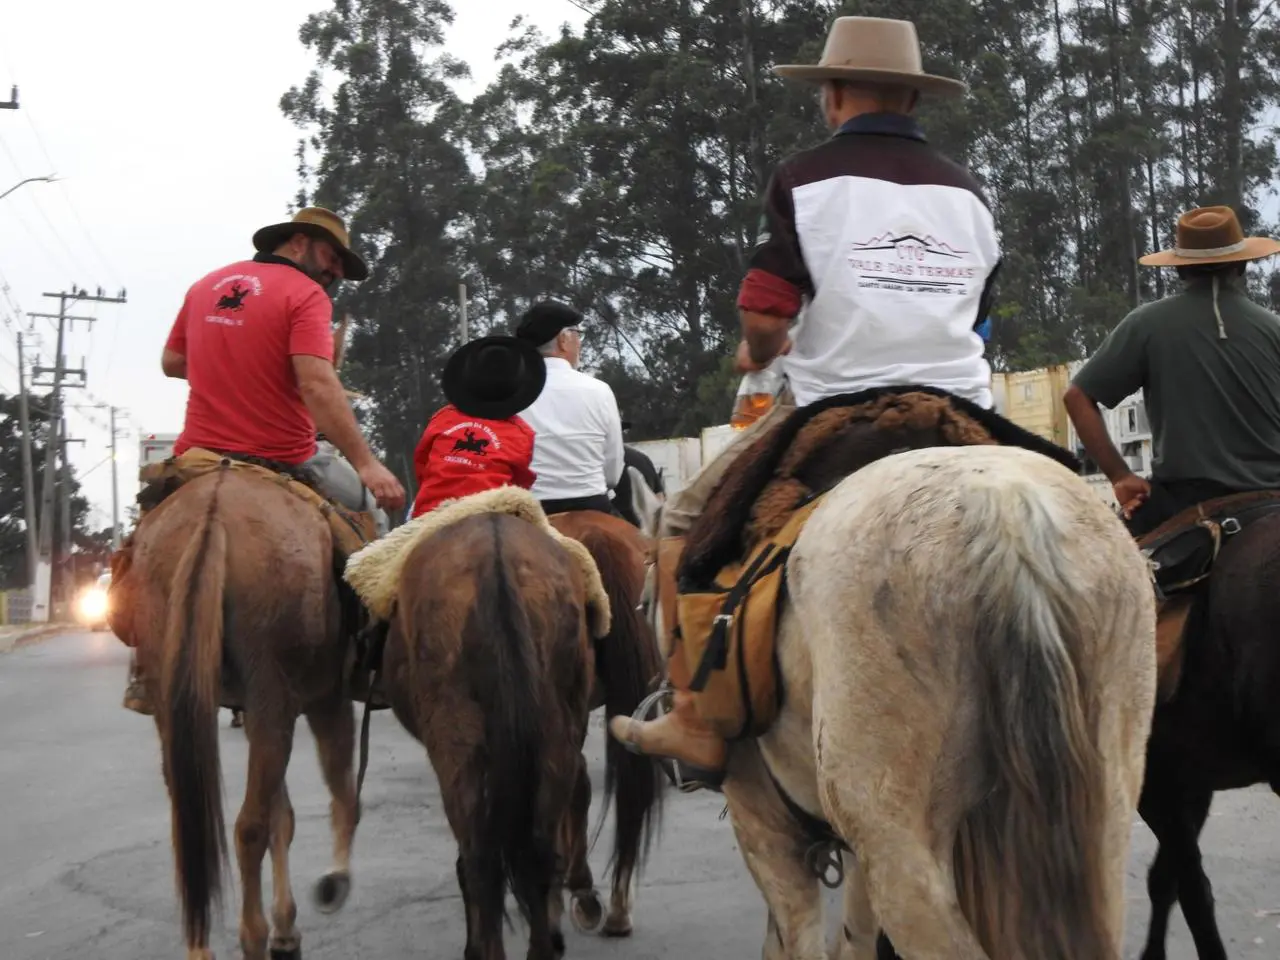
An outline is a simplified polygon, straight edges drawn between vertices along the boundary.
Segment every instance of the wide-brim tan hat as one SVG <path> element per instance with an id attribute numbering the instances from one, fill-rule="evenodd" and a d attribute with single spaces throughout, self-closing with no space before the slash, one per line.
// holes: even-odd
<path id="1" fill-rule="evenodd" d="M 1280 241 L 1269 237 L 1245 237 L 1234 209 L 1227 206 L 1212 206 L 1194 209 L 1182 214 L 1177 222 L 1174 248 L 1153 253 L 1140 258 L 1139 263 L 1146 266 L 1186 266 L 1220 264 L 1260 259 L 1280 253 Z"/>
<path id="2" fill-rule="evenodd" d="M 915 24 L 910 21 L 870 17 L 847 16 L 836 19 L 830 29 L 819 64 L 775 66 L 774 72 L 782 77 L 819 82 L 833 80 L 866 81 L 907 86 L 926 94 L 938 96 L 960 96 L 969 88 L 962 81 L 925 73 Z"/>
<path id="3" fill-rule="evenodd" d="M 261 252 L 272 252 L 297 232 L 314 238 L 328 241 L 334 246 L 343 262 L 344 278 L 353 281 L 362 281 L 368 277 L 368 269 L 364 260 L 351 249 L 349 237 L 344 220 L 334 212 L 322 207 L 306 207 L 298 211 L 290 221 L 273 224 L 260 228 L 253 236 L 254 248 Z"/>

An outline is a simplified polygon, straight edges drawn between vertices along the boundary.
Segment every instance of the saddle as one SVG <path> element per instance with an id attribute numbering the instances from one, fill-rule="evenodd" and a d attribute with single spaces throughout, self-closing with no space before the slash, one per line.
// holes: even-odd
<path id="1" fill-rule="evenodd" d="M 675 583 L 675 615 L 664 618 L 673 632 L 665 647 L 678 637 L 701 718 L 729 741 L 761 735 L 776 719 L 783 693 L 775 654 L 777 627 L 786 596 L 786 562 L 807 521 L 828 491 L 857 470 L 894 453 L 928 447 L 990 444 L 1017 446 L 1044 454 L 1077 473 L 1081 464 L 1070 452 L 977 405 L 938 389 L 912 386 L 876 389 L 827 399 L 798 410 L 766 431 L 730 466 L 682 544 L 665 541 L 657 552 L 658 583 Z"/>
<path id="2" fill-rule="evenodd" d="M 1150 564 L 1158 603 L 1157 637 L 1158 697 L 1160 702 L 1167 702 L 1175 695 L 1180 684 L 1185 648 L 1184 641 L 1192 614 L 1202 607 L 1203 591 L 1194 589 L 1210 579 L 1218 555 L 1224 543 L 1258 521 L 1280 511 L 1280 491 L 1257 491 L 1208 500 L 1179 513 L 1152 531 L 1138 538 L 1137 545 Z"/>
<path id="3" fill-rule="evenodd" d="M 375 519 L 370 513 L 352 510 L 327 497 L 314 487 L 305 473 L 289 465 L 244 455 L 222 453 L 198 447 L 161 461 L 143 466 L 138 473 L 144 486 L 136 498 L 140 510 L 137 524 L 110 559 L 113 589 L 121 582 L 130 568 L 135 536 L 146 517 L 186 484 L 223 468 L 249 472 L 280 485 L 294 495 L 318 509 L 330 527 L 334 548 L 333 563 L 342 608 L 343 630 L 353 641 L 349 678 L 353 699 L 364 701 L 369 693 L 369 672 L 361 666 L 368 659 L 364 647 L 368 642 L 363 629 L 367 616 L 354 592 L 343 581 L 341 575 L 348 558 L 377 538 Z M 116 634 L 129 646 L 137 645 L 126 632 Z M 239 704 L 223 703 L 225 707 L 239 707 Z M 375 708 L 385 708 L 386 704 L 374 703 Z"/>

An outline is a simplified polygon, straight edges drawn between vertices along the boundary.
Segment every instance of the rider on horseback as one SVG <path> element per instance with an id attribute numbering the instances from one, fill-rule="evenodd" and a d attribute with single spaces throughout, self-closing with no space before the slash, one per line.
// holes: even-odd
<path id="1" fill-rule="evenodd" d="M 1183 291 L 1129 312 L 1077 374 L 1063 401 L 1085 449 L 1110 480 L 1131 532 L 1139 537 L 1196 503 L 1237 493 L 1280 489 L 1280 317 L 1250 300 L 1244 285 L 1246 262 L 1280 254 L 1280 241 L 1264 237 L 1245 238 L 1234 211 L 1229 206 L 1192 209 L 1177 220 L 1176 247 L 1140 258 L 1142 265 L 1177 267 Z M 1113 407 L 1138 390 L 1143 392 L 1153 438 L 1152 480 L 1135 475 L 1112 441 L 1097 406 Z"/>
<path id="2" fill-rule="evenodd" d="M 449 402 L 431 418 L 415 450 L 414 463 L 419 485 L 411 516 L 418 517 L 448 500 L 507 485 L 530 489 L 536 478 L 531 468 L 535 442 L 534 430 L 517 414 L 536 399 L 547 380 L 544 358 L 528 342 L 510 337 L 487 337 L 465 344 L 447 361 L 442 378 L 442 389 Z"/>
<path id="3" fill-rule="evenodd" d="M 1000 252 L 994 221 L 975 178 L 928 143 L 911 114 L 920 94 L 959 95 L 966 89 L 959 81 L 924 74 L 914 25 L 906 21 L 844 16 L 833 23 L 820 65 L 775 67 L 780 75 L 820 83 L 822 109 L 833 138 L 783 161 L 767 186 L 759 238 L 738 297 L 743 335 L 737 350 L 737 368 L 744 372 L 762 370 L 779 357 L 796 403 L 779 402 L 664 506 L 659 536 L 680 538 L 688 532 L 732 462 L 768 428 L 797 409 L 826 398 L 878 386 L 932 385 L 991 409 L 990 371 L 976 327 L 989 313 Z M 609 725 L 615 738 L 647 754 L 672 758 L 697 768 L 698 778 L 712 784 L 723 774 L 727 744 L 700 719 L 686 678 L 673 677 L 673 711 L 643 724 L 615 716 Z M 791 328 L 806 299 L 803 318 Z M 672 650 L 671 665 L 682 658 Z"/>
<path id="4" fill-rule="evenodd" d="M 161 366 L 166 376 L 188 380 L 190 387 L 184 426 L 174 448 L 175 457 L 194 447 L 270 463 L 307 475 L 320 492 L 352 509 L 371 511 L 373 499 L 385 509 L 399 509 L 406 495 L 398 479 L 373 455 L 361 432 L 334 367 L 332 304 L 327 290 L 341 279 L 364 280 L 369 271 L 363 261 L 350 247 L 344 221 L 329 210 L 313 207 L 298 211 L 292 221 L 265 226 L 254 234 L 255 257 L 211 271 L 189 289 L 164 347 Z M 144 714 L 151 711 L 140 676 L 135 671 L 124 705 Z M 348 459 L 324 455 L 317 445 L 318 431 Z"/>
<path id="5" fill-rule="evenodd" d="M 608 493 L 617 486 L 625 470 L 621 418 L 613 392 L 607 384 L 576 369 L 580 358 L 582 315 L 567 305 L 549 300 L 535 304 L 523 315 L 514 335 L 536 347 L 546 361 L 546 385 L 538 399 L 521 414 L 537 435 L 532 467 L 537 477 L 532 489 L 547 515 L 589 509 L 615 513 Z"/>

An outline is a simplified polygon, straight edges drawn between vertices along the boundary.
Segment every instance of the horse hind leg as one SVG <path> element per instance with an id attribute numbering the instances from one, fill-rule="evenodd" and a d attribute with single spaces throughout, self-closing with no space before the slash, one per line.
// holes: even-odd
<path id="1" fill-rule="evenodd" d="M 270 942 L 270 955 L 273 960 L 301 960 L 301 937 L 296 925 L 297 906 L 292 889 L 289 868 L 289 852 L 295 831 L 295 816 L 286 783 L 282 782 L 272 808 L 270 846 L 273 875 L 272 935 Z"/>
<path id="2" fill-rule="evenodd" d="M 1152 904 L 1148 938 L 1140 960 L 1164 960 L 1168 920 L 1174 897 L 1179 901 L 1200 960 L 1226 960 L 1227 956 L 1215 918 L 1212 888 L 1203 868 L 1198 839 L 1212 803 L 1212 792 L 1201 790 L 1189 795 L 1172 790 L 1161 793 L 1157 801 L 1151 784 L 1139 812 L 1155 834 L 1160 846 L 1148 876 L 1148 889 Z"/>
<path id="3" fill-rule="evenodd" d="M 570 896 L 570 918 L 576 929 L 584 933 L 594 933 L 601 928 L 604 917 L 604 910 L 595 885 L 587 854 L 588 819 L 591 796 L 591 786 L 584 756 L 579 752 L 572 799 L 564 821 L 562 845 L 562 854 L 567 867 L 565 880 Z"/>
<path id="4" fill-rule="evenodd" d="M 844 867 L 843 898 L 843 917 L 835 960 L 883 960 L 881 953 L 881 941 L 888 943 L 883 936 L 878 937 L 878 924 L 871 905 L 865 877 L 855 855 L 846 852 L 841 856 Z M 891 947 L 887 956 L 888 960 L 898 960 Z"/>
<path id="5" fill-rule="evenodd" d="M 354 774 L 355 721 L 352 704 L 341 697 L 335 697 L 321 706 L 308 711 L 306 717 L 315 738 L 322 775 L 331 794 L 331 826 L 333 837 L 333 865 L 315 885 L 314 896 L 317 908 L 323 913 L 332 914 L 344 906 L 351 889 L 350 861 L 354 835 L 359 816 Z"/>
<path id="6" fill-rule="evenodd" d="M 602 931 L 604 936 L 618 938 L 630 936 L 633 931 L 632 913 L 633 871 L 629 868 L 616 867 L 613 874 L 609 912 L 605 919 Z"/>
<path id="7" fill-rule="evenodd" d="M 829 692 L 823 685 L 843 683 L 836 670 L 817 674 L 815 705 L 819 789 L 828 819 L 837 834 L 856 844 L 860 865 L 883 932 L 902 956 L 917 960 L 990 960 L 965 919 L 959 903 L 951 870 L 960 814 L 941 815 L 932 802 L 933 772 L 903 759 L 934 754 L 933 739 L 914 726 L 879 723 L 872 729 L 852 715 L 837 710 L 824 717 L 817 707 L 823 703 L 859 703 L 864 718 L 869 710 L 887 716 L 898 710 L 913 710 L 915 716 L 929 717 L 928 704 L 898 703 L 891 709 L 876 702 L 875 690 L 852 683 Z"/>
<path id="8" fill-rule="evenodd" d="M 730 755 L 730 767 L 723 788 L 733 829 L 745 862 L 768 907 L 768 923 L 762 953 L 764 960 L 828 960 L 823 914 L 823 902 L 818 881 L 806 865 L 804 854 L 809 841 L 781 800 L 765 768 L 758 748 L 752 741 L 736 745 Z"/>
<path id="9" fill-rule="evenodd" d="M 292 749 L 293 723 L 272 716 L 271 712 L 255 711 L 246 717 L 249 743 L 248 772 L 245 797 L 235 825 L 235 846 L 240 869 L 243 898 L 240 926 L 240 945 L 245 960 L 266 960 L 270 928 L 263 911 L 262 894 L 262 863 L 267 852 Z"/>

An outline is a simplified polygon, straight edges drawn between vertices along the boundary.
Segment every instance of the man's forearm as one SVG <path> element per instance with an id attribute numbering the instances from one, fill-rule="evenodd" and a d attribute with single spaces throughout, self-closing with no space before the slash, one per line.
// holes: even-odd
<path id="1" fill-rule="evenodd" d="M 321 385 L 304 390 L 303 397 L 319 432 L 323 434 L 358 471 L 375 459 L 371 450 L 365 440 L 342 388 L 336 385 Z"/>
<path id="2" fill-rule="evenodd" d="M 1098 406 L 1088 395 L 1073 387 L 1064 398 L 1064 405 L 1086 451 L 1112 483 L 1133 472 L 1112 440 Z"/>

